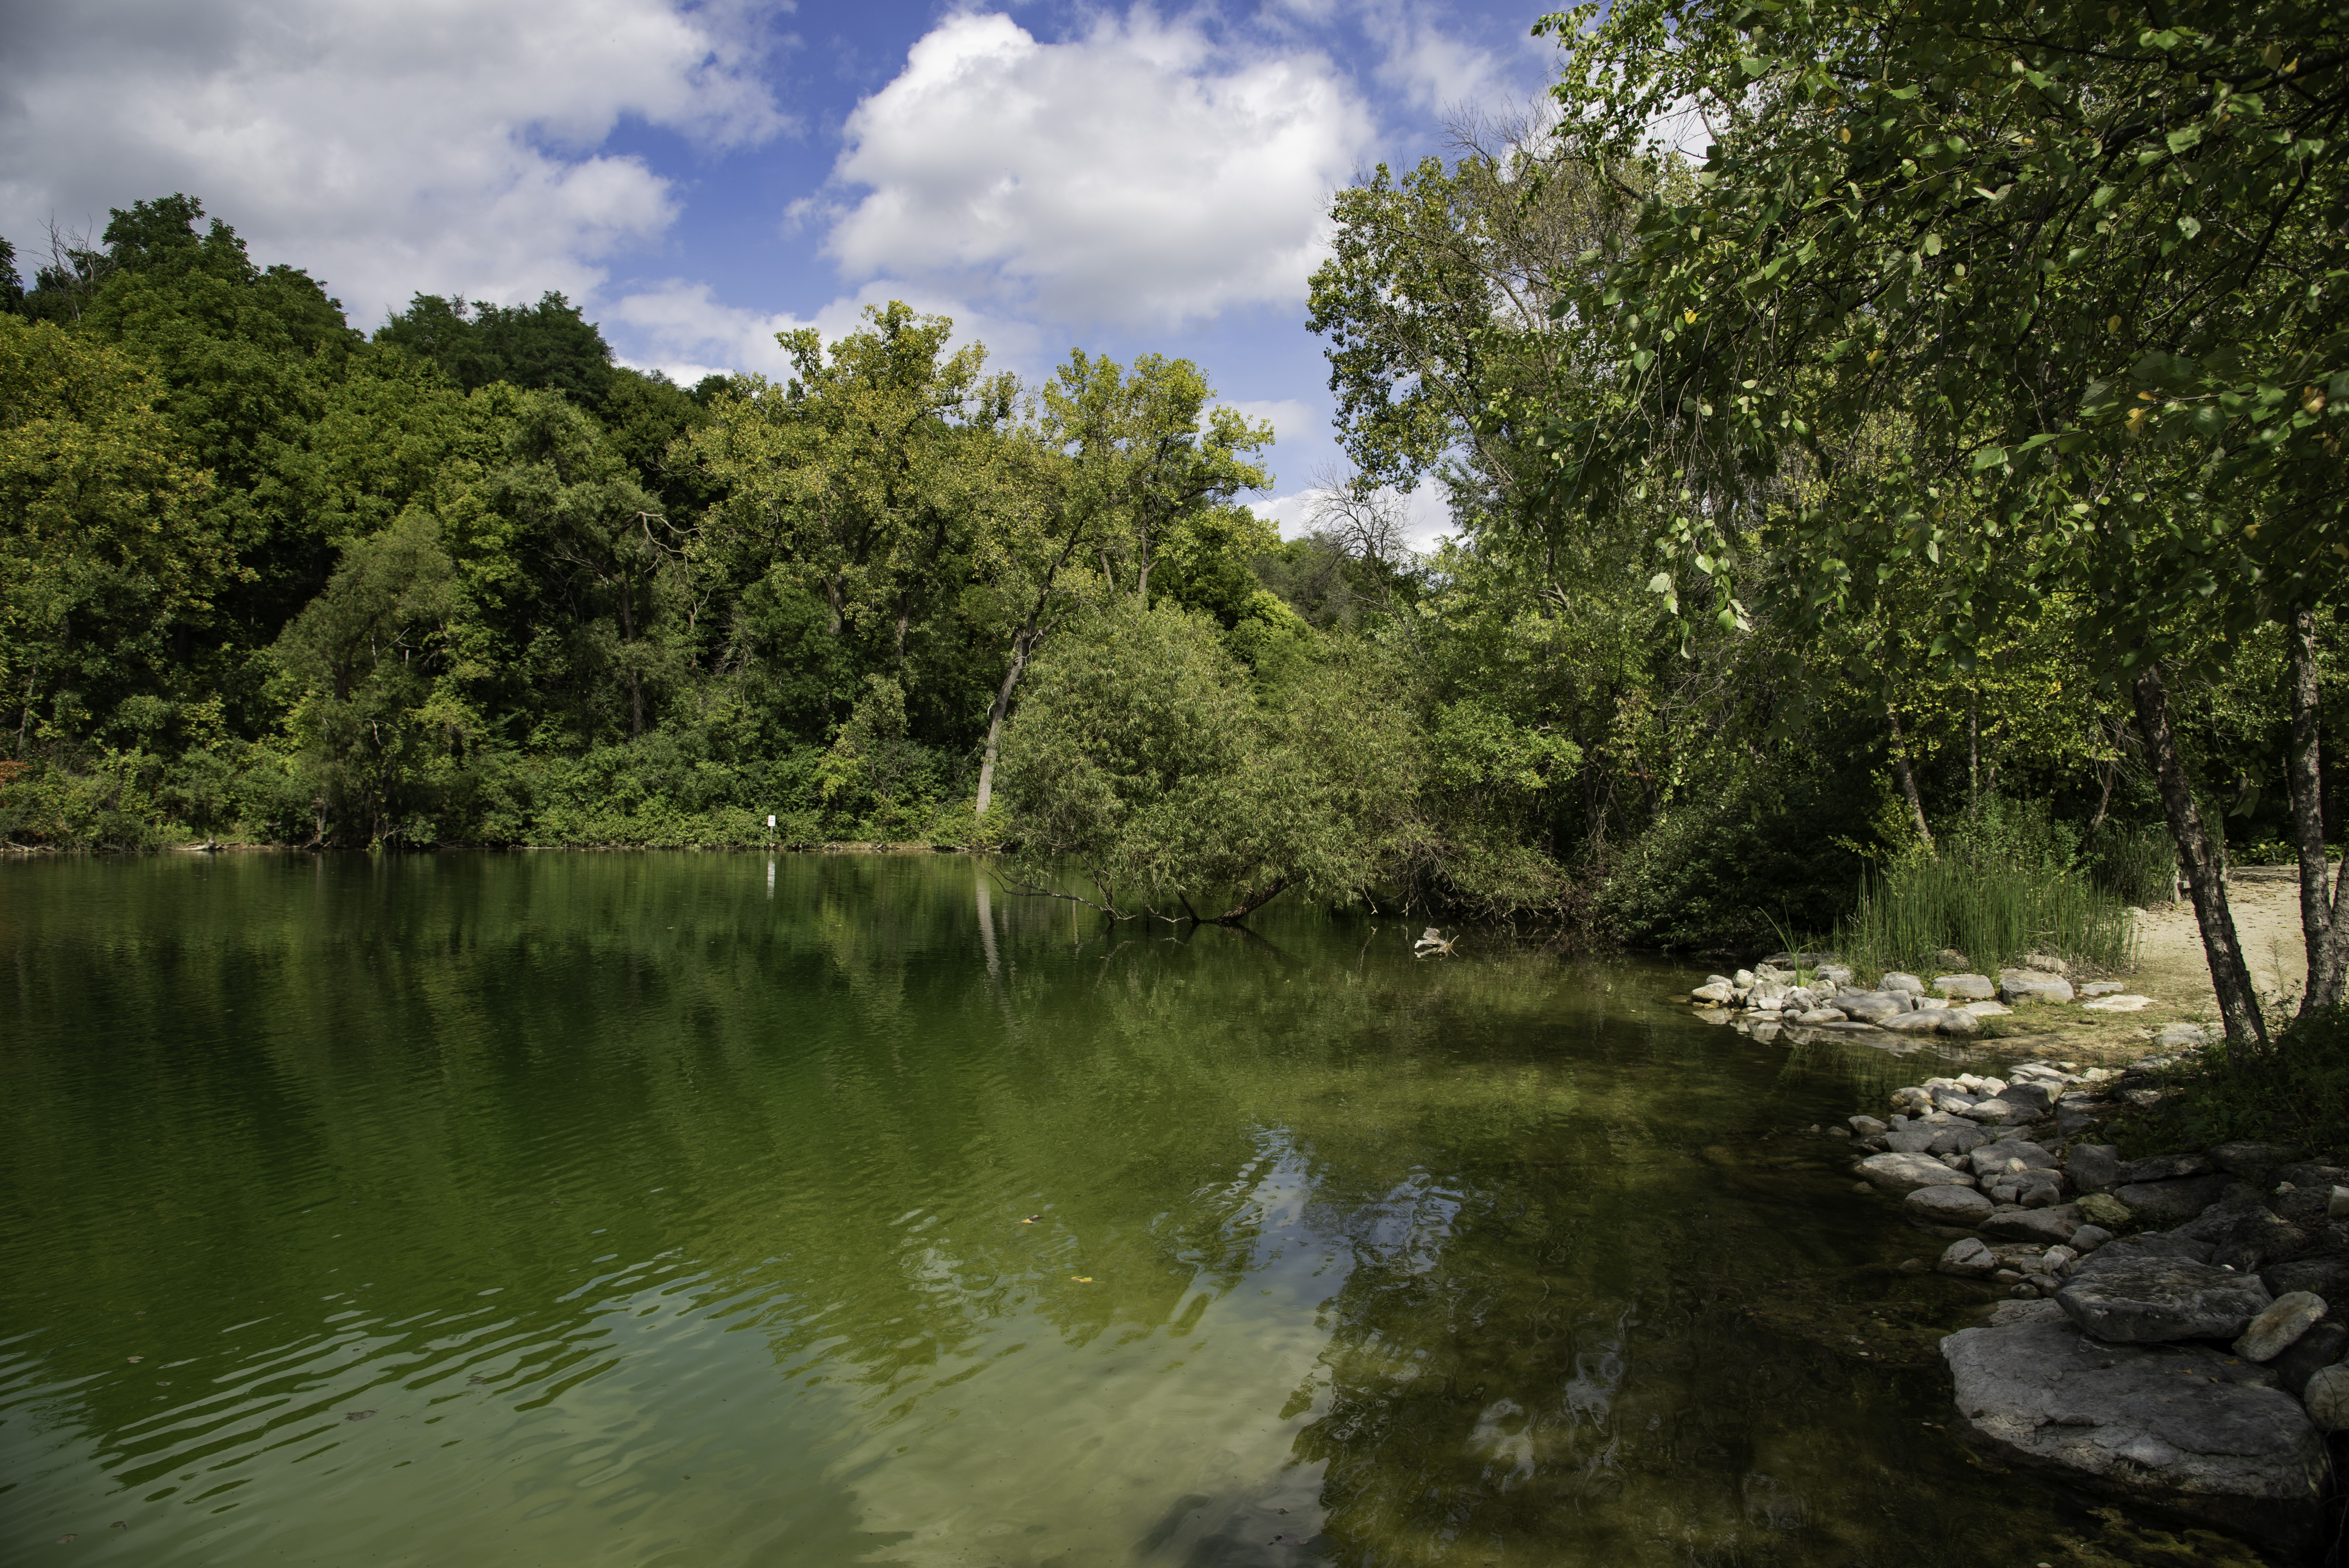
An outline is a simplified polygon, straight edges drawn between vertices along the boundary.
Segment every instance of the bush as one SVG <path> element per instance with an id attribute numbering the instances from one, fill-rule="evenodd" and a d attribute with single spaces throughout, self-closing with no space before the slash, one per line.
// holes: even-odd
<path id="1" fill-rule="evenodd" d="M 2290 1023 L 2263 1048 L 2216 1041 L 2182 1061 L 2168 1076 L 2175 1092 L 2154 1116 L 2134 1119 L 2116 1131 L 2132 1151 L 2205 1147 L 2238 1139 L 2282 1141 L 2320 1150 L 2349 1147 L 2349 1006 L 2314 1011 Z"/>
<path id="2" fill-rule="evenodd" d="M 1937 967 L 1942 951 L 1954 948 L 1986 973 L 2026 953 L 2045 953 L 2106 968 L 2126 967 L 2133 954 L 2132 926 L 2122 901 L 2091 881 L 2072 829 L 2054 820 L 2046 806 L 1991 799 L 1951 830 L 1937 851 L 1919 849 L 1864 882 L 1857 905 L 1837 931 L 1834 944 L 1855 967 L 1867 972 Z"/>
<path id="3" fill-rule="evenodd" d="M 2095 882 L 2126 904 L 2141 906 L 2171 901 L 2174 896 L 2177 859 L 2175 842 L 2166 824 L 2158 823 L 2142 827 L 2107 829 L 2095 842 L 2092 864 Z"/>

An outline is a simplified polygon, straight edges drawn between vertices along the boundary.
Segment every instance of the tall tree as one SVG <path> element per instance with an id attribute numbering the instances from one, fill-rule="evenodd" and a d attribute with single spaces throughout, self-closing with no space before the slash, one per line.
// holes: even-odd
<path id="1" fill-rule="evenodd" d="M 1574 145 L 1601 169 L 1639 155 L 1660 120 L 1693 107 L 1713 135 L 1693 191 L 1651 201 L 1604 277 L 1557 307 L 1598 335 L 1620 366 L 1627 418 L 1559 402 L 1547 442 L 1556 509 L 1604 508 L 1653 482 L 1671 497 L 1672 559 L 1653 587 L 1671 604 L 1692 576 L 1721 618 L 1739 616 L 1740 550 L 1754 519 L 1792 562 L 1790 603 L 1813 619 L 1866 610 L 1899 563 L 1922 556 L 1938 567 L 1935 655 L 1965 665 L 1998 598 L 2082 583 L 2112 675 L 2130 690 L 2189 884 L 2230 1037 L 2258 1042 L 2266 1034 L 2169 713 L 2172 660 L 2217 625 L 2236 633 L 2332 593 L 2349 547 L 2337 422 L 2349 381 L 2339 248 L 2349 190 L 2323 171 L 2349 117 L 2349 25 L 2338 8 L 2266 0 L 2197 13 L 2160 5 L 1946 0 L 1881 8 L 1797 0 L 1763 9 L 1692 0 L 1644 0 L 1547 18 L 1571 54 L 1557 91 Z M 1916 438 L 1882 463 L 1853 460 L 1873 410 L 1905 407 Z"/>

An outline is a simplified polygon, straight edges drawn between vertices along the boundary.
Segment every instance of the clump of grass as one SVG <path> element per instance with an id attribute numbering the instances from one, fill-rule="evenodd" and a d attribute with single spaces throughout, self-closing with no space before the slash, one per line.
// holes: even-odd
<path id="1" fill-rule="evenodd" d="M 2174 1066 L 2165 1077 L 2174 1091 L 2156 1111 L 2118 1130 L 2132 1151 L 2202 1147 L 2240 1139 L 2280 1141 L 2318 1150 L 2349 1147 L 2349 1007 L 2335 1007 L 2292 1020 L 2262 1049 L 2215 1040 Z"/>
<path id="2" fill-rule="evenodd" d="M 2070 827 L 2054 820 L 2044 806 L 1991 800 L 1951 829 L 1938 850 L 1914 851 L 1864 881 L 1855 910 L 1838 927 L 1835 945 L 1861 973 L 1940 968 L 1942 951 L 1954 949 L 1987 974 L 2027 953 L 2053 954 L 2073 963 L 2109 969 L 2126 968 L 2133 957 L 2134 939 L 2125 901 L 2092 879 Z"/>
<path id="3" fill-rule="evenodd" d="M 2174 841 L 2165 823 L 2133 828 L 2110 828 L 2098 835 L 2091 861 L 2095 882 L 2126 904 L 2141 906 L 2168 902 L 2174 896 L 2177 854 Z"/>

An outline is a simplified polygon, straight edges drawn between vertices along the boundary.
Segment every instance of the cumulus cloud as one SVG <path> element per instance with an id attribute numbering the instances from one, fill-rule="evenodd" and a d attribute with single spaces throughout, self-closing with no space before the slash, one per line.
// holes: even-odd
<path id="1" fill-rule="evenodd" d="M 1438 485 L 1425 481 L 1408 493 L 1383 492 L 1389 501 L 1401 509 L 1402 539 L 1411 550 L 1423 553 L 1432 551 L 1441 537 L 1459 532 Z M 1309 487 L 1252 503 L 1251 510 L 1278 527 L 1283 539 L 1298 539 L 1320 526 L 1319 507 L 1329 490 L 1318 485 Z"/>
<path id="2" fill-rule="evenodd" d="M 658 239 L 677 211 L 671 185 L 637 158 L 595 151 L 625 117 L 668 129 L 708 149 L 756 145 L 790 125 L 759 75 L 768 26 L 783 5 L 755 1 L 700 5 L 661 0 L 82 0 L 15 11 L 0 67 L 0 229 L 25 248 L 47 220 L 102 227 L 107 208 L 181 189 L 234 224 L 262 255 L 308 266 L 365 325 L 419 288 L 512 301 L 553 287 L 585 295 L 602 280 L 604 257 Z"/>
<path id="3" fill-rule="evenodd" d="M 896 299 L 925 314 L 944 315 L 955 322 L 954 343 L 984 343 L 994 364 L 1007 364 L 1032 376 L 1042 342 L 1032 325 L 995 315 L 930 292 L 875 283 L 837 297 L 805 317 L 789 312 L 771 313 L 727 304 L 705 284 L 675 278 L 660 285 L 625 295 L 603 310 L 605 322 L 627 327 L 632 352 L 626 357 L 639 368 L 657 368 L 686 386 L 709 374 L 755 373 L 777 379 L 789 373 L 789 359 L 776 340 L 779 334 L 813 325 L 827 346 L 863 327 L 864 308 Z"/>
<path id="4" fill-rule="evenodd" d="M 1324 248 L 1328 194 L 1349 177 L 1371 140 L 1372 122 L 1353 88 L 1323 54 L 1302 47 L 1227 54 L 1191 23 L 1166 23 L 1140 8 L 1065 42 L 1042 43 L 1004 15 L 952 15 L 915 44 L 902 74 L 851 113 L 834 177 L 849 198 L 833 212 L 826 247 L 851 277 L 926 277 L 966 295 L 1013 301 L 1060 319 L 1161 324 L 1206 317 L 1234 305 L 1297 303 Z"/>

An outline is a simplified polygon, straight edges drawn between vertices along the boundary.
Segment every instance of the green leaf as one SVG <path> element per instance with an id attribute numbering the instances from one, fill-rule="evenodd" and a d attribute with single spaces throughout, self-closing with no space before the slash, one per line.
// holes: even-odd
<path id="1" fill-rule="evenodd" d="M 1975 454 L 1972 464 L 1972 471 L 1979 473 L 1990 468 L 2005 464 L 2008 460 L 2008 455 L 2004 447 L 1989 447 Z"/>
<path id="2" fill-rule="evenodd" d="M 2165 139 L 2172 154 L 2182 154 L 2200 142 L 2203 135 L 2202 129 L 2199 125 L 2190 125 L 2168 133 Z"/>
<path id="3" fill-rule="evenodd" d="M 1652 576 L 1647 585 L 1647 592 L 1657 594 L 1667 594 L 1673 591 L 1670 573 L 1659 572 Z"/>
<path id="4" fill-rule="evenodd" d="M 1929 256 L 1939 256 L 1943 247 L 1941 237 L 1938 234 L 1928 234 L 1923 242 L 1923 253 Z"/>
<path id="5" fill-rule="evenodd" d="M 2177 226 L 2184 236 L 2189 241 L 2199 235 L 2201 226 L 2198 220 L 2189 216 L 2182 216 L 2177 220 Z"/>

